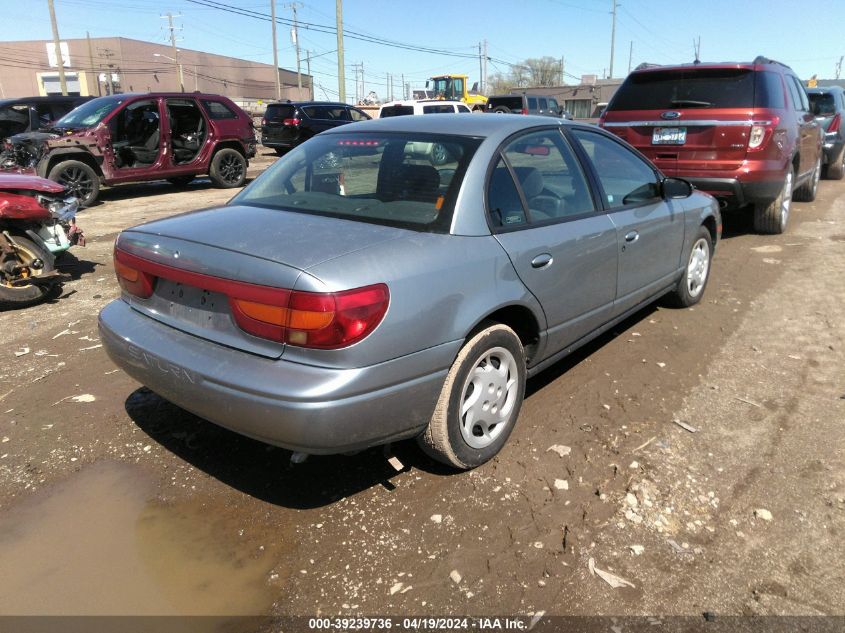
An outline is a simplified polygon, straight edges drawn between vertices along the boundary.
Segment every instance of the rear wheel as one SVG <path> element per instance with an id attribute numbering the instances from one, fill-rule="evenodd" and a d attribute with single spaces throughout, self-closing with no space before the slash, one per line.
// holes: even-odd
<path id="1" fill-rule="evenodd" d="M 64 186 L 68 192 L 79 200 L 81 206 L 89 206 L 95 202 L 99 193 L 99 177 L 93 168 L 83 162 L 75 160 L 66 160 L 55 165 L 48 174 L 48 178 Z"/>
<path id="2" fill-rule="evenodd" d="M 822 167 L 821 164 L 821 156 L 817 160 L 815 167 L 809 179 L 800 187 L 794 190 L 793 200 L 803 202 L 811 202 L 815 200 L 817 194 L 819 181 L 821 174 Z"/>
<path id="3" fill-rule="evenodd" d="M 492 112 L 495 113 L 499 114 L 506 113 L 512 113 L 511 109 L 505 106 L 496 106 L 498 107 L 494 108 Z"/>
<path id="4" fill-rule="evenodd" d="M 756 205 L 754 211 L 754 228 L 758 233 L 767 234 L 779 234 L 785 231 L 788 221 L 792 197 L 793 171 L 791 165 L 789 165 L 782 190 L 775 199 L 767 205 Z"/>
<path id="5" fill-rule="evenodd" d="M 0 272 L 0 307 L 24 307 L 38 303 L 44 299 L 50 290 L 50 286 L 26 283 L 26 279 L 46 275 L 54 271 L 54 261 L 51 255 L 29 239 L 13 235 L 14 249 L 14 254 L 0 260 L 0 266 L 5 272 L 12 266 L 18 269 L 16 273 Z M 0 240 L 6 240 L 5 236 L 0 236 Z"/>
<path id="6" fill-rule="evenodd" d="M 245 183 L 247 166 L 246 160 L 240 152 L 230 148 L 222 148 L 213 157 L 209 173 L 210 178 L 215 185 L 222 188 L 232 188 L 241 186 Z"/>
<path id="7" fill-rule="evenodd" d="M 433 143 L 431 153 L 431 163 L 434 165 L 443 165 L 449 160 L 449 152 L 443 144 L 439 143 Z"/>
<path id="8" fill-rule="evenodd" d="M 826 169 L 826 178 L 833 180 L 841 180 L 845 174 L 845 151 L 844 149 L 835 162 L 829 164 Z"/>
<path id="9" fill-rule="evenodd" d="M 525 356 L 521 341 L 512 329 L 502 324 L 492 324 L 472 336 L 462 348 L 448 373 L 433 415 L 426 430 L 418 439 L 418 443 L 425 452 L 436 460 L 459 469 L 469 469 L 481 465 L 497 454 L 506 442 L 516 422 L 524 398 L 526 374 Z"/>
<path id="10" fill-rule="evenodd" d="M 283 156 L 289 150 L 286 148 L 274 148 L 274 150 L 277 156 Z"/>

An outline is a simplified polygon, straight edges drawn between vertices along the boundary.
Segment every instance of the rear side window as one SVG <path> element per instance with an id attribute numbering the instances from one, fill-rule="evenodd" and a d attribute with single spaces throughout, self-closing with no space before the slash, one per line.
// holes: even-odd
<path id="1" fill-rule="evenodd" d="M 488 211 L 491 223 L 495 227 L 515 227 L 525 224 L 526 218 L 521 198 L 510 172 L 503 159 L 500 157 L 491 175 L 487 193 Z"/>
<path id="2" fill-rule="evenodd" d="M 295 108 L 293 105 L 281 104 L 272 104 L 267 107 L 264 117 L 269 120 L 282 120 L 291 118 L 295 118 Z"/>
<path id="3" fill-rule="evenodd" d="M 544 98 L 539 98 L 539 108 L 542 112 L 548 109 L 548 103 L 546 99 Z"/>
<path id="4" fill-rule="evenodd" d="M 763 108 L 785 109 L 784 87 L 781 78 L 777 73 L 766 71 L 758 71 L 756 74 L 755 97 L 755 106 Z"/>
<path id="5" fill-rule="evenodd" d="M 387 106 L 382 108 L 380 114 L 380 118 L 392 117 L 393 116 L 413 115 L 414 110 L 412 106 L 394 105 L 396 106 Z"/>
<path id="6" fill-rule="evenodd" d="M 532 111 L 536 111 L 537 109 L 537 98 L 535 97 L 528 97 L 527 100 L 528 105 L 528 109 Z"/>
<path id="7" fill-rule="evenodd" d="M 789 83 L 793 100 L 795 111 L 809 111 L 809 102 L 805 91 L 802 85 L 798 79 L 792 76 L 788 76 L 787 81 Z"/>
<path id="8" fill-rule="evenodd" d="M 631 74 L 619 89 L 608 106 L 608 110 L 654 110 L 680 108 L 727 108 L 754 107 L 755 73 L 749 69 L 684 69 L 682 70 L 652 71 Z"/>
<path id="9" fill-rule="evenodd" d="M 207 100 L 203 100 L 203 104 L 210 118 L 215 120 L 226 119 L 234 119 L 238 118 L 238 115 L 223 103 L 217 101 Z"/>
<path id="10" fill-rule="evenodd" d="M 454 113 L 454 105 L 428 105 L 423 107 L 423 114 L 450 113 Z"/>

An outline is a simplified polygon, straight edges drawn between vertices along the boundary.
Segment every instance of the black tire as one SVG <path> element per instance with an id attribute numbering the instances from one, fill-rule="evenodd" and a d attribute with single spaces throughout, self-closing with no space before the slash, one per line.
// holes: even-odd
<path id="1" fill-rule="evenodd" d="M 706 226 L 700 226 L 698 231 L 694 237 L 687 258 L 687 264 L 675 290 L 668 296 L 669 302 L 676 307 L 689 307 L 698 303 L 704 294 L 710 274 L 713 250 L 712 237 Z"/>
<path id="2" fill-rule="evenodd" d="M 802 202 L 811 202 L 815 200 L 817 194 L 822 167 L 821 164 L 821 157 L 819 157 L 810 178 L 801 186 L 794 191 L 792 200 Z"/>
<path id="3" fill-rule="evenodd" d="M 195 180 L 195 176 L 191 175 L 187 175 L 185 176 L 179 176 L 175 177 L 167 178 L 167 181 L 174 186 L 180 188 L 185 187 Z"/>
<path id="4" fill-rule="evenodd" d="M 449 161 L 450 154 L 447 148 L 442 143 L 433 143 L 432 146 L 431 155 L 430 159 L 432 164 L 437 166 L 442 165 Z"/>
<path id="5" fill-rule="evenodd" d="M 286 154 L 289 150 L 286 148 L 274 148 L 274 150 L 277 156 L 282 156 Z"/>
<path id="6" fill-rule="evenodd" d="M 490 324 L 471 336 L 462 348 L 448 373 L 434 412 L 425 431 L 417 439 L 419 446 L 431 457 L 445 464 L 460 469 L 471 469 L 484 463 L 496 455 L 506 442 L 516 423 L 525 393 L 526 368 L 524 351 L 521 341 L 512 329 L 502 324 Z M 469 415 L 500 415 L 506 409 L 504 419 L 492 424 L 480 418 L 474 419 Z M 460 409 L 471 402 L 478 403 L 478 407 L 472 405 L 463 416 Z M 469 435 L 476 446 L 470 445 L 465 435 Z M 502 375 L 498 370 L 504 366 L 508 367 Z M 490 385 L 478 386 L 489 379 Z M 485 424 L 488 432 L 486 436 L 482 433 Z M 490 400 L 481 401 L 486 395 Z"/>
<path id="7" fill-rule="evenodd" d="M 781 234 L 786 230 L 792 197 L 792 183 L 794 178 L 793 167 L 789 165 L 782 190 L 774 200 L 767 205 L 756 205 L 754 209 L 754 230 L 762 234 Z"/>
<path id="8" fill-rule="evenodd" d="M 0 308 L 21 308 L 36 304 L 44 300 L 50 292 L 50 287 L 31 284 L 23 286 L 11 286 L 4 283 L 0 276 Z M 50 273 L 54 271 L 54 257 L 30 240 L 26 238 L 15 235 L 11 238 L 18 247 L 16 251 L 22 264 L 28 264 L 36 259 L 41 260 L 42 266 L 38 271 L 39 275 Z"/>
<path id="9" fill-rule="evenodd" d="M 239 152 L 230 148 L 224 148 L 217 151 L 212 160 L 209 172 L 209 176 L 214 185 L 221 188 L 233 188 L 243 186 L 246 178 L 247 162 L 244 156 Z"/>
<path id="10" fill-rule="evenodd" d="M 845 150 L 843 150 L 834 162 L 829 163 L 826 168 L 825 175 L 825 179 L 836 180 L 841 180 L 845 174 Z"/>
<path id="11" fill-rule="evenodd" d="M 58 163 L 51 168 L 47 178 L 65 186 L 69 193 L 77 197 L 81 206 L 86 207 L 92 205 L 98 197 L 100 186 L 99 176 L 93 168 L 84 162 L 73 160 L 66 160 Z"/>
<path id="12" fill-rule="evenodd" d="M 494 113 L 500 114 L 505 113 L 511 113 L 512 111 L 509 107 L 505 106 L 497 106 L 491 111 Z"/>

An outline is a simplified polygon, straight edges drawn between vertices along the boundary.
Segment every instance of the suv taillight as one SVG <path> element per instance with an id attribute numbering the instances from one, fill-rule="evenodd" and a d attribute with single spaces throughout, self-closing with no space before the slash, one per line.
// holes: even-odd
<path id="1" fill-rule="evenodd" d="M 527 115 L 529 112 L 528 108 L 522 108 L 521 113 L 523 115 Z"/>
<path id="2" fill-rule="evenodd" d="M 779 117 L 773 116 L 769 121 L 753 121 L 748 142 L 748 151 L 757 151 L 761 150 L 765 147 L 779 123 Z"/>
<path id="3" fill-rule="evenodd" d="M 116 271 L 120 285 L 129 294 L 146 299 L 152 295 L 156 279 L 161 278 L 225 295 L 228 299 L 235 322 L 244 331 L 255 336 L 300 347 L 323 349 L 336 349 L 353 345 L 366 337 L 379 325 L 387 311 L 389 300 L 388 287 L 383 283 L 340 292 L 315 293 L 264 286 L 193 272 L 148 260 L 115 248 L 114 257 Z"/>
<path id="4" fill-rule="evenodd" d="M 840 128 L 841 124 L 841 114 L 837 113 L 833 118 L 827 130 L 827 133 L 830 134 L 838 132 Z"/>
<path id="5" fill-rule="evenodd" d="M 262 118 L 261 123 L 263 125 L 267 125 L 268 120 L 265 116 L 265 118 Z"/>
<path id="6" fill-rule="evenodd" d="M 283 125 L 288 126 L 298 126 L 301 122 L 302 121 L 298 118 L 287 118 L 283 120 Z"/>

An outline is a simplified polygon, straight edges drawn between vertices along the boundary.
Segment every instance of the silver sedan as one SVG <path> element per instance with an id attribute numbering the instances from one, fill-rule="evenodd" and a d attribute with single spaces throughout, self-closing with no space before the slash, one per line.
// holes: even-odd
<path id="1" fill-rule="evenodd" d="M 491 459 L 504 445 L 517 422 L 527 379 L 661 296 L 681 307 L 698 303 L 705 289 L 722 223 L 716 202 L 684 181 L 666 177 L 627 144 L 595 127 L 546 118 L 443 115 L 435 117 L 400 117 L 356 123 L 320 134 L 286 155 L 226 205 L 153 222 L 123 231 L 115 244 L 115 268 L 124 293 L 100 313 L 101 338 L 115 363 L 161 396 L 210 421 L 256 439 L 305 453 L 337 453 L 413 437 L 432 457 L 464 470 Z M 438 143 L 446 153 L 436 163 L 411 150 L 423 143 Z"/>

